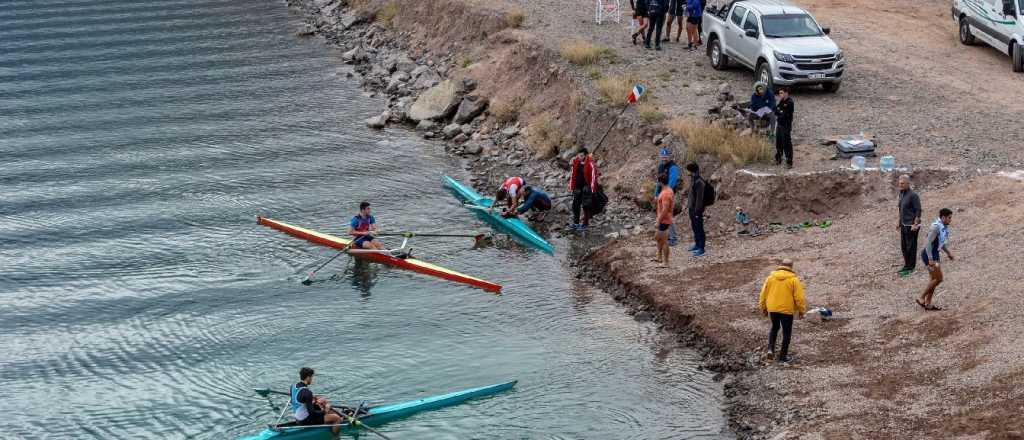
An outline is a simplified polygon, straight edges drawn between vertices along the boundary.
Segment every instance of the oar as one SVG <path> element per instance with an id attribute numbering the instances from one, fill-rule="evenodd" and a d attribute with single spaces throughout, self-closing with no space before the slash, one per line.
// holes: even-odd
<path id="1" fill-rule="evenodd" d="M 290 393 L 286 392 L 263 388 L 261 389 L 254 389 L 253 391 L 258 394 L 262 397 L 266 397 L 270 394 L 274 394 L 287 396 L 291 397 Z"/>
<path id="2" fill-rule="evenodd" d="M 370 432 L 375 434 L 386 440 L 391 440 L 389 437 L 380 432 L 375 429 L 368 426 L 364 424 L 358 420 L 358 414 L 359 410 L 363 407 L 364 402 L 358 406 L 354 412 L 355 417 L 346 415 L 342 412 L 332 407 L 332 411 L 344 418 L 346 418 L 351 426 L 360 427 L 365 429 Z"/>
<path id="3" fill-rule="evenodd" d="M 474 234 L 455 234 L 433 233 L 404 232 L 396 232 L 394 233 L 377 233 L 374 235 L 383 236 L 400 236 L 409 238 L 414 237 L 462 237 L 477 238 L 486 235 L 482 233 Z"/>
<path id="4" fill-rule="evenodd" d="M 347 245 L 337 254 L 332 257 L 326 261 L 309 274 L 309 276 L 304 280 L 300 283 L 307 286 L 312 284 L 315 276 L 316 272 L 324 267 L 335 259 L 348 251 L 354 244 L 356 240 L 352 238 L 352 241 Z"/>

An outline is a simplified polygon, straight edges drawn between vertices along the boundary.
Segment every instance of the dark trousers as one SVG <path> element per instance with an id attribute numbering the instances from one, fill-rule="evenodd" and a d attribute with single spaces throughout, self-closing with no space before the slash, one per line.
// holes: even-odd
<path id="1" fill-rule="evenodd" d="M 697 249 L 704 250 L 705 248 L 705 235 L 703 214 L 690 213 L 689 215 L 691 227 L 694 237 L 694 242 Z"/>
<path id="2" fill-rule="evenodd" d="M 776 131 L 776 151 L 775 160 L 777 164 L 781 163 L 783 155 L 785 156 L 787 165 L 793 165 L 793 148 L 791 135 L 792 127 L 780 124 L 778 124 Z"/>
<path id="3" fill-rule="evenodd" d="M 916 267 L 917 245 L 919 230 L 912 230 L 912 226 L 900 226 L 901 248 L 904 260 L 904 268 L 907 269 L 912 270 Z"/>
<path id="4" fill-rule="evenodd" d="M 781 346 L 779 354 L 775 359 L 784 359 L 788 355 L 788 351 L 791 338 L 793 319 L 793 315 L 775 312 L 771 312 L 770 317 L 772 325 L 769 336 L 769 351 L 774 352 L 775 345 L 778 332 L 781 326 L 783 334 Z"/>
<path id="5" fill-rule="evenodd" d="M 645 46 L 651 46 L 651 41 L 652 33 L 656 33 L 655 46 L 660 47 L 663 26 L 665 19 L 665 12 L 658 13 L 652 12 L 649 16 L 650 21 L 645 39 Z"/>
<path id="6" fill-rule="evenodd" d="M 589 225 L 589 215 L 583 208 L 584 199 L 587 195 L 585 189 L 573 189 L 572 212 L 572 224 L 580 224 L 581 212 L 582 210 L 582 225 Z"/>

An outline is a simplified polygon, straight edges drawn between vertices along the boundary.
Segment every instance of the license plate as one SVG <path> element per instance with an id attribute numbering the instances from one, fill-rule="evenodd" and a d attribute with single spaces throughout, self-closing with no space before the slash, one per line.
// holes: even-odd
<path id="1" fill-rule="evenodd" d="M 823 79 L 827 76 L 823 73 L 813 73 L 808 75 L 809 79 Z"/>

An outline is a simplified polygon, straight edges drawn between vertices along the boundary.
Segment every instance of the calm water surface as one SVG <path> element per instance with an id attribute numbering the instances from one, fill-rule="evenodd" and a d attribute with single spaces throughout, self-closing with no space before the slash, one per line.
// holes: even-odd
<path id="1" fill-rule="evenodd" d="M 304 287 L 298 281 L 333 252 L 254 224 L 254 215 L 263 215 L 322 230 L 340 232 L 359 200 L 372 199 L 380 225 L 394 229 L 455 232 L 485 229 L 438 184 L 440 174 L 462 172 L 434 146 L 403 130 L 369 131 L 360 122 L 382 109 L 382 101 L 365 98 L 355 83 L 346 81 L 337 51 L 293 35 L 300 22 L 279 0 L 209 1 L 32 0 L 3 2 L 0 14 L 0 341 L 0 438 L 228 438 L 262 429 L 279 405 L 253 395 L 252 387 L 286 388 L 302 365 L 318 369 L 316 389 L 340 400 L 391 401 L 519 378 L 514 392 L 392 422 L 383 428 L 394 439 L 536 438 L 639 439 L 720 438 L 723 426 L 718 385 L 695 366 L 698 358 L 646 324 L 633 321 L 605 293 L 576 282 L 557 258 L 511 246 L 472 251 L 467 240 L 419 240 L 413 244 L 418 257 L 506 285 L 501 297 L 405 271 L 359 265 L 338 279 Z M 339 258 L 320 278 L 343 272 L 346 262 Z M 562 255 L 569 244 L 554 240 Z"/>

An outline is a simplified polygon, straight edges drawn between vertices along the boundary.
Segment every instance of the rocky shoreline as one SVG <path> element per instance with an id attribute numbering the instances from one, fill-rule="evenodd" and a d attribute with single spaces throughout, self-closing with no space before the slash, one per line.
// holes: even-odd
<path id="1" fill-rule="evenodd" d="M 302 11 L 307 17 L 307 29 L 298 33 L 301 37 L 318 35 L 342 51 L 342 60 L 354 67 L 347 77 L 361 83 L 370 95 L 387 97 L 387 110 L 364 121 L 369 128 L 380 129 L 393 126 L 417 131 L 424 139 L 444 142 L 446 153 L 462 158 L 466 169 L 472 173 L 471 183 L 478 188 L 492 188 L 506 173 L 513 172 L 547 188 L 560 188 L 564 185 L 568 160 L 576 151 L 571 147 L 554 157 L 539 156 L 528 144 L 525 131 L 518 119 L 510 119 L 490 108 L 491 101 L 477 93 L 479 82 L 459 70 L 457 51 L 436 54 L 397 43 L 410 39 L 399 31 L 386 29 L 374 20 L 372 14 L 332 0 L 287 0 L 288 5 Z M 799 412 L 752 402 L 772 402 L 764 395 L 769 390 L 744 377 L 758 364 L 744 355 L 714 343 L 680 317 L 657 311 L 642 296 L 623 285 L 577 252 L 568 256 L 579 270 L 577 276 L 601 286 L 639 320 L 652 320 L 678 336 L 680 341 L 704 355 L 703 368 L 716 372 L 715 381 L 723 381 L 729 429 L 742 439 L 772 438 L 769 434 L 785 421 L 799 416 Z M 643 217 L 634 200 L 623 197 L 609 204 L 607 212 L 595 224 L 597 233 L 581 239 L 589 249 L 596 249 L 612 240 L 643 234 L 646 230 Z M 632 138 L 652 136 L 667 143 L 671 134 L 656 134 L 650 127 L 626 123 L 619 136 Z M 565 199 L 556 203 L 554 224 L 568 219 L 569 203 Z M 606 110 L 595 106 L 582 111 L 599 114 Z M 557 226 L 557 233 L 570 234 Z"/>

